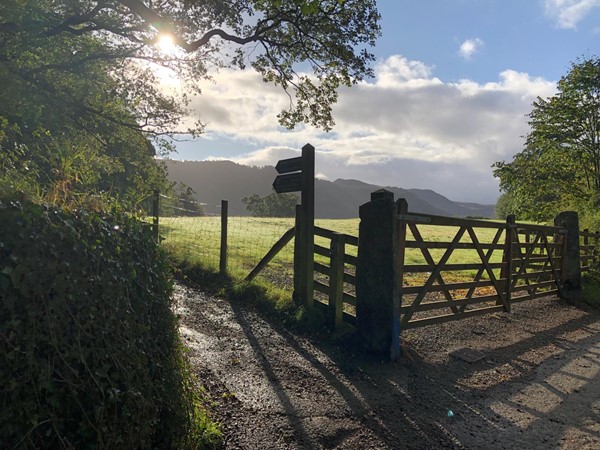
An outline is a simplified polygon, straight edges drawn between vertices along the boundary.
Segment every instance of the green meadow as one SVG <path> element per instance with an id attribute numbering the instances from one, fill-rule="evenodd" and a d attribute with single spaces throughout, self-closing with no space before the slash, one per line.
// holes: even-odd
<path id="1" fill-rule="evenodd" d="M 244 278 L 285 232 L 294 225 L 294 218 L 230 217 L 228 223 L 228 272 L 236 278 Z M 164 245 L 170 252 L 198 263 L 209 269 L 218 270 L 219 262 L 221 227 L 221 217 L 160 217 L 160 233 Z M 293 261 L 293 239 L 274 259 L 265 270 L 268 278 L 279 280 L 291 277 Z M 431 242 L 451 242 L 458 231 L 458 227 L 417 225 L 424 240 Z M 316 219 L 315 224 L 320 227 L 353 236 L 358 236 L 359 219 Z M 456 249 L 452 254 L 448 262 L 454 264 L 482 263 L 476 250 Z M 425 258 L 420 249 L 406 249 L 405 264 L 426 264 Z M 486 228 L 476 228 L 475 232 L 480 243 L 491 243 L 496 233 L 496 229 Z M 459 272 L 449 272 L 443 275 L 446 281 L 472 279 L 476 270 Z M 413 274 L 404 278 L 410 285 L 423 280 L 428 274 Z M 445 249 L 429 249 L 431 256 L 436 263 L 443 256 Z M 490 262 L 501 262 L 502 250 L 498 249 L 493 252 Z M 316 236 L 315 243 L 325 247 L 329 246 L 329 239 Z M 346 250 L 348 254 L 356 256 L 358 247 L 347 245 Z M 326 258 L 316 254 L 315 260 L 327 265 Z M 465 243 L 472 241 L 466 232 L 459 242 Z M 415 240 L 408 230 L 406 240 Z M 504 236 L 499 241 L 503 242 Z"/>

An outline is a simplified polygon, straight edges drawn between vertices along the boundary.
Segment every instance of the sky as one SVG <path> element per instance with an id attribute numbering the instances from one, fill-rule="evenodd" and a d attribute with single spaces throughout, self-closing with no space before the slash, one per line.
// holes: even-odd
<path id="1" fill-rule="evenodd" d="M 496 161 L 509 160 L 523 148 L 523 136 L 528 133 L 527 116 L 536 97 L 548 97 L 556 92 L 556 83 L 578 57 L 598 56 L 600 52 L 600 0 L 377 0 L 382 20 L 382 35 L 373 51 L 376 56 L 375 77 L 350 88 L 343 88 L 333 114 L 337 125 L 329 134 L 306 125 L 289 132 L 278 125 L 276 115 L 286 104 L 285 93 L 265 83 L 254 72 L 221 70 L 190 103 L 194 113 L 207 127 L 201 138 L 177 143 L 177 152 L 170 155 L 171 159 L 192 160 L 225 159 L 256 166 L 273 165 L 280 159 L 296 156 L 307 141 L 316 147 L 316 174 L 323 179 L 356 179 L 382 186 L 432 189 L 453 200 L 492 204 L 500 193 L 491 165 Z"/>

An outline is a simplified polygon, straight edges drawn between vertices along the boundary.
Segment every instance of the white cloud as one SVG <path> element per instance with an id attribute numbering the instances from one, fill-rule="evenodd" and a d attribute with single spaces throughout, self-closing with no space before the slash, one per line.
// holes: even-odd
<path id="1" fill-rule="evenodd" d="M 544 0 L 544 7 L 546 15 L 547 15 L 554 20 L 559 28 L 572 29 L 576 28 L 578 23 L 593 9 L 600 6 L 600 0 Z"/>
<path id="2" fill-rule="evenodd" d="M 467 60 L 470 60 L 474 54 L 478 52 L 483 48 L 484 44 L 483 40 L 479 38 L 475 38 L 471 39 L 466 39 L 460 46 L 458 52 L 460 56 Z"/>
<path id="3" fill-rule="evenodd" d="M 293 131 L 284 130 L 276 123 L 276 115 L 289 101 L 277 88 L 266 84 L 254 73 L 223 70 L 216 78 L 218 84 L 205 86 L 202 96 L 193 98 L 193 103 L 211 133 L 239 143 L 240 149 L 236 161 L 252 165 L 274 164 L 280 159 L 295 156 L 305 142 L 311 142 L 318 150 L 316 171 L 328 179 L 355 178 L 371 183 L 412 188 L 431 188 L 451 198 L 468 201 L 493 202 L 498 191 L 490 166 L 497 160 L 510 160 L 523 146 L 522 136 L 527 133 L 527 114 L 537 96 L 546 97 L 555 93 L 555 83 L 512 70 L 504 70 L 495 81 L 482 84 L 469 80 L 447 83 L 433 76 L 433 69 L 419 61 L 412 61 L 397 55 L 376 64 L 376 79 L 340 91 L 339 101 L 333 110 L 337 125 L 329 135 L 305 125 Z M 210 148 L 215 149 L 213 140 Z"/>
<path id="4" fill-rule="evenodd" d="M 380 60 L 375 68 L 377 75 L 377 84 L 380 86 L 393 86 L 399 83 L 404 83 L 409 82 L 413 83 L 426 80 L 429 81 L 433 68 L 419 61 L 411 61 L 406 58 L 399 55 L 394 55 L 384 60 Z"/>

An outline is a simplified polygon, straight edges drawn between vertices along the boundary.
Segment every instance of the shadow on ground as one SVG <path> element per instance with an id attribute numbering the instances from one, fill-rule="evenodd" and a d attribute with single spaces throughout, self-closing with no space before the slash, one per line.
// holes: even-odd
<path id="1" fill-rule="evenodd" d="M 552 298 L 515 306 L 512 315 L 498 314 L 411 331 L 405 334 L 405 355 L 398 363 L 386 363 L 358 354 L 347 343 L 330 339 L 317 345 L 308 338 L 296 335 L 258 315 L 251 307 L 210 297 L 188 288 L 178 287 L 177 292 L 183 324 L 182 333 L 191 347 L 194 366 L 218 404 L 215 410 L 225 429 L 227 448 L 419 448 L 600 448 L 600 376 L 600 315 L 596 312 L 586 312 Z M 472 364 L 450 357 L 450 353 L 462 347 L 482 351 L 484 359 Z"/>

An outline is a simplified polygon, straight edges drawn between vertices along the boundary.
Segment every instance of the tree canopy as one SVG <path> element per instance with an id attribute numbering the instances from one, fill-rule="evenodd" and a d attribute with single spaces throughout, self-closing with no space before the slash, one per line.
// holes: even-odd
<path id="1" fill-rule="evenodd" d="M 69 193 L 102 193 L 125 199 L 131 204 L 136 204 L 154 187 L 163 187 L 165 179 L 164 171 L 154 159 L 155 151 L 147 137 L 164 131 L 182 111 L 177 101 L 157 91 L 152 99 L 148 97 L 143 84 L 151 85 L 143 75 L 133 77 L 125 62 L 111 59 L 109 45 L 94 34 L 50 33 L 51 25 L 61 11 L 56 2 L 7 0 L 0 5 L 0 82 L 3 87 L 0 104 L 0 166 L 4 175 L 9 172 L 23 176 L 46 192 L 46 198 L 61 201 Z"/>
<path id="2" fill-rule="evenodd" d="M 0 11 L 0 35 L 4 44 L 12 46 L 26 37 L 35 41 L 28 49 L 37 76 L 60 71 L 71 71 L 92 61 L 111 61 L 117 91 L 127 89 L 131 97 L 142 103 L 134 109 L 136 124 L 147 130 L 162 130 L 174 116 L 160 114 L 159 92 L 152 89 L 151 72 L 140 62 L 144 61 L 171 68 L 193 87 L 198 79 L 209 77 L 212 70 L 222 67 L 244 68 L 248 65 L 261 74 L 264 80 L 280 86 L 290 95 L 290 107 L 280 114 L 281 123 L 291 127 L 300 122 L 309 122 L 328 129 L 332 124 L 331 106 L 337 99 L 336 89 L 342 85 L 351 85 L 373 74 L 369 64 L 374 58 L 367 48 L 373 45 L 380 32 L 379 17 L 374 0 L 236 0 L 225 2 L 217 0 L 7 0 Z M 70 51 L 60 53 L 60 61 L 37 61 L 42 55 L 36 50 L 41 41 L 47 42 L 46 47 L 70 41 Z M 175 55 L 163 55 L 156 44 L 164 34 L 170 34 L 177 45 L 186 53 Z M 93 35 L 96 47 L 94 52 L 82 52 L 78 44 Z M 30 79 L 35 75 L 26 71 Z"/>
<path id="3" fill-rule="evenodd" d="M 75 187 L 113 192 L 128 192 L 135 204 L 139 192 L 160 186 L 165 174 L 154 159 L 155 150 L 149 139 L 161 149 L 169 149 L 168 141 L 159 139 L 177 132 L 198 133 L 204 129 L 200 122 L 184 130 L 182 120 L 188 116 L 186 94 L 167 93 L 158 83 L 156 67 L 170 68 L 187 84 L 190 93 L 199 93 L 198 82 L 223 67 L 243 69 L 249 65 L 267 82 L 280 86 L 289 96 L 289 107 L 279 114 L 279 121 L 288 128 L 302 122 L 328 129 L 333 126 L 332 110 L 339 86 L 349 86 L 371 75 L 373 56 L 368 50 L 380 33 L 375 0 L 169 0 L 3 0 L 0 6 L 0 82 L 3 86 L 0 105 L 0 169 L 37 175 L 45 188 L 59 192 Z M 162 52 L 158 43 L 164 35 L 170 35 L 180 50 L 174 53 Z"/>
<path id="4" fill-rule="evenodd" d="M 562 209 L 571 208 L 597 208 L 600 204 L 600 57 L 592 57 L 578 60 L 572 64 L 570 71 L 558 82 L 556 95 L 546 99 L 538 98 L 529 116 L 530 131 L 526 137 L 524 150 L 516 155 L 511 162 L 496 162 L 494 174 L 500 181 L 501 189 L 510 194 L 512 212 L 525 219 L 547 220 Z"/>

